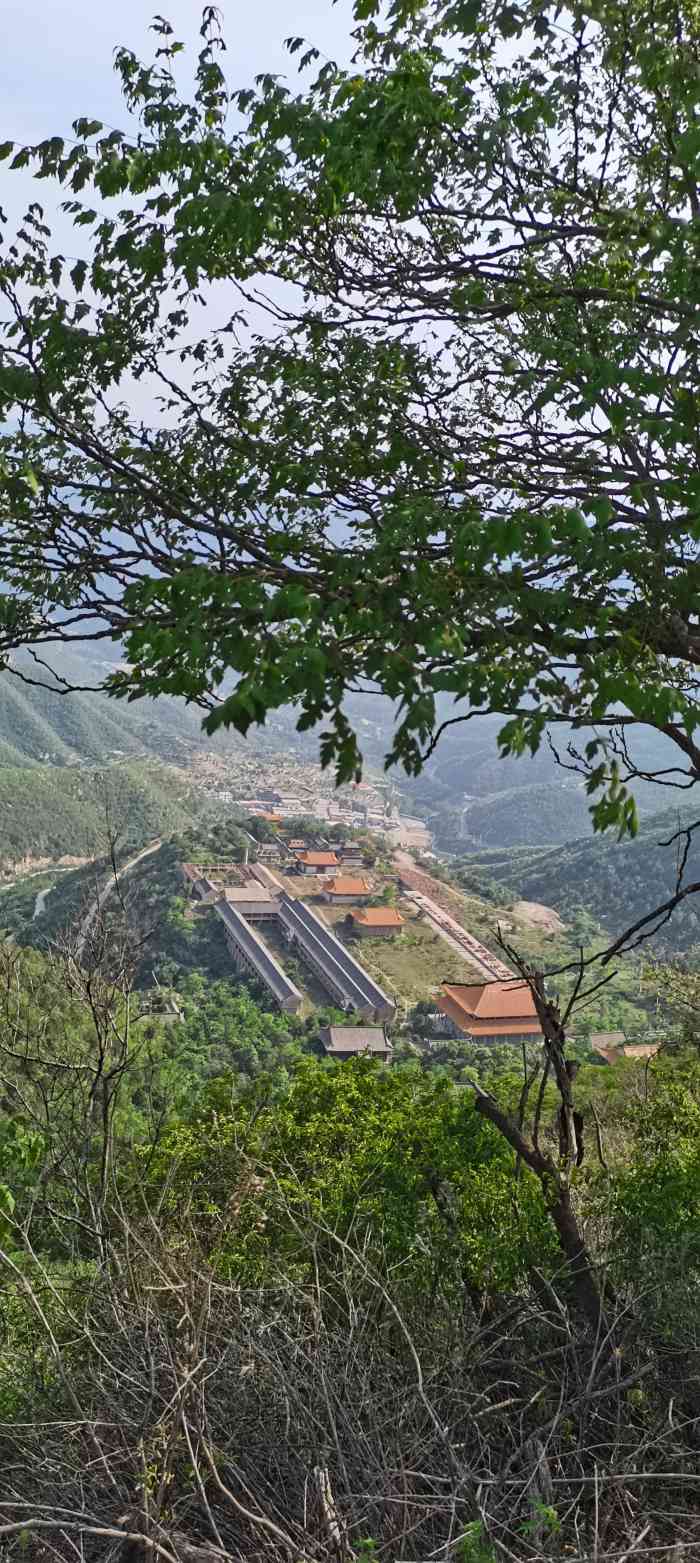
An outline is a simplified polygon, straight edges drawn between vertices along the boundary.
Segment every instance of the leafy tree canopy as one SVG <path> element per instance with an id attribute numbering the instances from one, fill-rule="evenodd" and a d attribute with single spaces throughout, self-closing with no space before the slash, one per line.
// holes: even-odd
<path id="1" fill-rule="evenodd" d="M 355 1241 L 367 1255 L 378 1242 L 389 1262 L 410 1272 L 413 1284 L 432 1284 L 436 1260 L 439 1267 L 458 1261 L 461 1275 L 476 1285 L 508 1285 L 524 1274 L 531 1262 L 558 1262 L 539 1187 L 526 1171 L 514 1193 L 512 1153 L 495 1130 L 477 1114 L 472 1096 L 439 1079 L 409 1068 L 386 1070 L 367 1057 L 332 1066 L 309 1059 L 298 1061 L 288 1084 L 262 1080 L 232 1105 L 230 1080 L 210 1085 L 208 1110 L 172 1127 L 150 1164 L 157 1184 L 166 1180 L 165 1206 L 180 1220 L 186 1202 L 199 1223 L 209 1222 L 208 1239 L 220 1262 L 249 1279 L 279 1273 L 280 1261 L 305 1271 L 319 1263 L 319 1251 L 300 1238 L 299 1223 L 311 1216 L 344 1241 Z"/>
<path id="2" fill-rule="evenodd" d="M 323 722 L 322 757 L 347 778 L 358 772 L 361 754 L 342 705 L 349 689 L 378 686 L 400 709 L 388 759 L 419 771 L 452 696 L 468 711 L 505 712 L 504 751 L 536 750 L 550 722 L 596 728 L 584 755 L 596 824 L 634 827 L 633 804 L 624 791 L 628 730 L 646 724 L 675 740 L 691 781 L 700 766 L 698 727 L 700 481 L 697 382 L 699 303 L 700 20 L 694 0 L 584 0 L 563 11 L 549 0 L 395 0 L 386 16 L 376 0 L 355 0 L 355 62 L 343 70 L 294 37 L 288 47 L 303 69 L 300 90 L 271 75 L 232 95 L 222 72 L 216 13 L 208 7 L 192 103 L 178 97 L 172 64 L 181 47 L 162 20 L 154 65 L 117 53 L 126 104 L 140 119 L 135 137 L 81 117 L 69 142 L 57 136 L 32 149 L 5 144 L 2 154 L 63 191 L 83 258 L 60 255 L 38 203 L 2 254 L 0 573 L 10 590 L 1 600 L 1 646 L 84 633 L 125 636 L 129 666 L 111 680 L 118 694 L 174 693 L 210 707 L 206 726 L 246 729 L 284 702 L 296 704 L 302 729 Z M 131 409 L 133 383 L 156 407 L 151 422 Z"/>

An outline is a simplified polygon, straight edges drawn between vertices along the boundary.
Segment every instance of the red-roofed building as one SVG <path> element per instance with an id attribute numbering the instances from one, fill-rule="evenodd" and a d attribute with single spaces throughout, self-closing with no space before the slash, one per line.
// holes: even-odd
<path id="1" fill-rule="evenodd" d="M 443 992 L 436 1000 L 437 1006 L 447 1018 L 452 1034 L 468 1036 L 472 1041 L 487 1044 L 500 1043 L 537 1042 L 543 1037 L 529 985 L 520 978 L 511 980 L 472 985 L 443 983 Z"/>
<path id="2" fill-rule="evenodd" d="M 608 1064 L 613 1064 L 622 1058 L 649 1059 L 659 1051 L 660 1042 L 628 1043 L 622 1031 L 610 1032 L 592 1033 L 590 1037 L 590 1044 L 592 1049 L 605 1059 Z"/>
<path id="3" fill-rule="evenodd" d="M 354 903 L 366 901 L 371 893 L 370 885 L 365 878 L 340 875 L 326 877 L 323 889 L 323 898 L 332 904 Z"/>
<path id="4" fill-rule="evenodd" d="M 298 854 L 297 860 L 302 874 L 324 874 L 333 869 L 338 869 L 340 865 L 337 857 L 334 852 L 320 851 L 306 851 Z"/>
<path id="5" fill-rule="evenodd" d="M 375 907 L 349 913 L 353 924 L 353 930 L 362 937 L 381 938 L 391 938 L 400 933 L 405 924 L 405 919 L 398 911 L 390 907 Z"/>

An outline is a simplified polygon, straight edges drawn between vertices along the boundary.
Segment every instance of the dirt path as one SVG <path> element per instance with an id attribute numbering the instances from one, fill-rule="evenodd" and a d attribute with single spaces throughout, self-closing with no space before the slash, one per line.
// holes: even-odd
<path id="1" fill-rule="evenodd" d="M 47 898 L 54 886 L 49 886 L 37 893 L 35 903 L 33 914 L 33 920 L 36 920 L 43 912 Z"/>

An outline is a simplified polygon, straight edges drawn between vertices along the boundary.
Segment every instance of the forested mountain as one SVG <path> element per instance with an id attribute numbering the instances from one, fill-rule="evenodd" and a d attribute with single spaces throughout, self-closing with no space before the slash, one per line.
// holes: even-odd
<path id="1" fill-rule="evenodd" d="M 545 903 L 557 910 L 566 922 L 578 908 L 584 908 L 612 933 L 617 933 L 672 895 L 685 840 L 666 842 L 680 830 L 692 825 L 698 817 L 698 809 L 686 806 L 645 817 L 635 839 L 620 842 L 605 836 L 594 836 L 552 848 L 498 849 L 472 854 L 467 860 L 472 870 L 479 871 L 511 888 L 520 896 Z M 654 939 L 656 947 L 668 952 L 686 950 L 700 941 L 700 896 L 683 901 Z M 687 884 L 700 877 L 700 843 L 691 835 L 685 874 Z"/>
<path id="2" fill-rule="evenodd" d="M 51 669 L 37 664 L 27 652 L 13 656 L 11 667 L 0 674 L 0 764 L 30 766 L 41 762 L 56 766 L 148 753 L 176 761 L 201 742 L 201 714 L 179 702 L 164 699 L 126 704 L 94 690 L 109 670 L 109 664 L 90 653 L 67 652 L 62 648 L 47 656 Z"/>
<path id="3" fill-rule="evenodd" d="M 582 787 L 552 780 L 548 783 L 516 786 L 472 801 L 459 810 L 439 810 L 432 820 L 436 846 L 452 853 L 492 846 L 553 845 L 574 840 L 590 828 L 588 801 Z"/>
<path id="4" fill-rule="evenodd" d="M 180 773 L 150 759 L 146 764 L 113 765 L 103 769 L 68 769 L 57 767 L 0 768 L 0 874 L 24 858 L 59 858 L 65 855 L 80 857 L 98 855 L 105 850 L 108 830 L 115 830 L 120 840 L 139 845 L 162 833 L 184 828 L 203 807 Z"/>
<path id="5" fill-rule="evenodd" d="M 536 755 L 502 758 L 497 739 L 505 718 L 486 716 L 446 730 L 435 757 L 416 779 L 397 778 L 408 807 L 426 819 L 439 850 L 455 855 L 492 846 L 546 846 L 575 841 L 593 832 L 583 777 L 561 765 L 549 745 L 544 745 Z M 648 772 L 673 764 L 672 746 L 660 735 L 646 734 L 635 739 L 634 760 Z M 638 778 L 630 783 L 640 816 L 655 814 L 665 797 L 662 787 Z M 574 734 L 563 726 L 552 734 L 559 757 L 568 764 L 573 763 L 566 746 L 572 741 L 580 753 L 593 734 L 586 729 Z M 446 702 L 440 715 L 450 714 Z"/>

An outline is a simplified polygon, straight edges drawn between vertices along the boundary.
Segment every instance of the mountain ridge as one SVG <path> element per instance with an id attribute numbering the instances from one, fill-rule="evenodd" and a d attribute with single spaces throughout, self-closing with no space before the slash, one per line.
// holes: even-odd
<path id="1" fill-rule="evenodd" d="M 559 846 L 501 847 L 464 855 L 460 862 L 465 871 L 482 875 L 524 897 L 552 907 L 569 923 L 576 910 L 586 911 L 614 936 L 673 895 L 685 837 L 677 835 L 697 823 L 700 809 L 686 805 L 642 818 L 636 838 L 619 841 L 604 835 L 587 836 Z M 700 942 L 700 895 L 690 897 L 677 908 L 668 923 L 654 936 L 654 947 L 665 953 L 688 950 Z M 700 878 L 700 841 L 691 834 L 684 878 L 686 885 Z"/>

